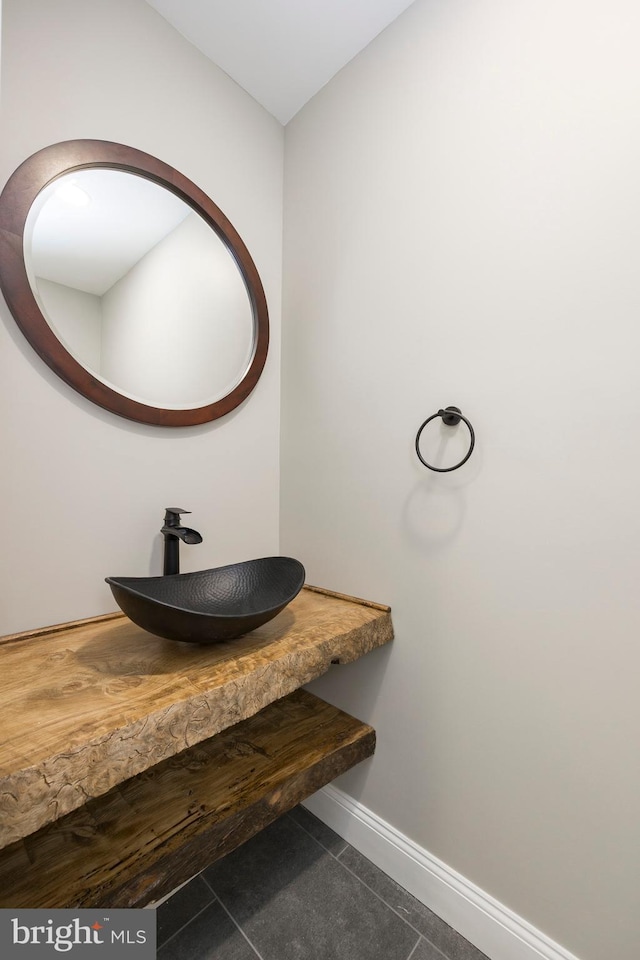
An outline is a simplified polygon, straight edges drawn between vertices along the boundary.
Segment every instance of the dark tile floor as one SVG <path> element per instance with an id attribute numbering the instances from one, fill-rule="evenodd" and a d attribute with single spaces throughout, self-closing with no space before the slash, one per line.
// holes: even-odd
<path id="1" fill-rule="evenodd" d="M 159 960 L 488 960 L 484 955 L 302 807 L 297 807 L 232 853 L 203 871 L 157 909 Z"/>

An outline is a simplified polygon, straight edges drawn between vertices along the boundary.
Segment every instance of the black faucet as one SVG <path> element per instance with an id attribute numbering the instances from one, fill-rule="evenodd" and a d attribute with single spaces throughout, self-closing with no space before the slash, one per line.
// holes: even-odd
<path id="1" fill-rule="evenodd" d="M 202 543 L 203 538 L 198 532 L 190 528 L 185 527 L 180 524 L 180 515 L 192 512 L 179 508 L 165 508 L 164 524 L 161 531 L 164 537 L 164 556 L 163 575 L 179 574 L 179 541 L 181 540 L 188 544 Z"/>

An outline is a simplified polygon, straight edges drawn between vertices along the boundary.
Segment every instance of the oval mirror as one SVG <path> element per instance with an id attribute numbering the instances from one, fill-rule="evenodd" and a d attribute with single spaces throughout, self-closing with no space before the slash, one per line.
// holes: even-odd
<path id="1" fill-rule="evenodd" d="M 242 240 L 219 208 L 191 182 L 177 171 L 149 155 L 120 144 L 84 140 L 55 144 L 32 156 L 15 171 L 0 197 L 0 284 L 8 304 L 23 333 L 46 363 L 78 392 L 115 413 L 141 422 L 174 426 L 204 423 L 226 414 L 244 400 L 256 384 L 266 361 L 269 333 L 266 300 L 257 270 Z"/>

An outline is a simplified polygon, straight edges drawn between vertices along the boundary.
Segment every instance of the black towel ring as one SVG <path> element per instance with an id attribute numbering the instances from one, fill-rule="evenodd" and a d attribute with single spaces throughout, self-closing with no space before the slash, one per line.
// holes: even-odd
<path id="1" fill-rule="evenodd" d="M 473 451 L 475 444 L 475 432 L 469 420 L 461 413 L 460 409 L 454 406 L 448 406 L 427 418 L 420 427 L 416 436 L 415 445 L 416 453 L 421 462 L 429 469 L 436 472 L 450 472 L 459 468 L 469 459 Z M 470 446 L 464 458 L 458 463 L 453 466 L 446 468 L 441 468 L 433 466 L 426 461 L 421 454 L 419 447 L 420 438 L 423 430 L 435 417 L 442 417 L 443 422 L 450 427 L 459 424 L 460 420 L 464 421 L 469 431 L 470 437 Z"/>

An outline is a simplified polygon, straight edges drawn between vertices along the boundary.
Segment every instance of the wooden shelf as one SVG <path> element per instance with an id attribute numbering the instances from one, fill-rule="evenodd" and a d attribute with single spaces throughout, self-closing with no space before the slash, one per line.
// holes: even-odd
<path id="1" fill-rule="evenodd" d="M 0 643 L 3 668 L 0 684 L 0 711 L 3 721 L 3 738 L 0 747 L 0 848 L 15 842 L 104 795 L 118 785 L 245 720 L 327 671 L 332 663 L 351 661 L 393 639 L 389 607 L 306 587 L 277 618 L 243 638 L 204 647 L 176 643 L 147 634 L 120 613 L 4 638 Z"/>
<path id="2" fill-rule="evenodd" d="M 263 709 L 256 715 L 129 780 L 63 818 L 0 851 L 1 907 L 139 907 L 163 896 L 220 857 L 228 853 L 306 797 L 373 752 L 376 738 L 373 729 L 304 691 L 297 691 Z"/>

